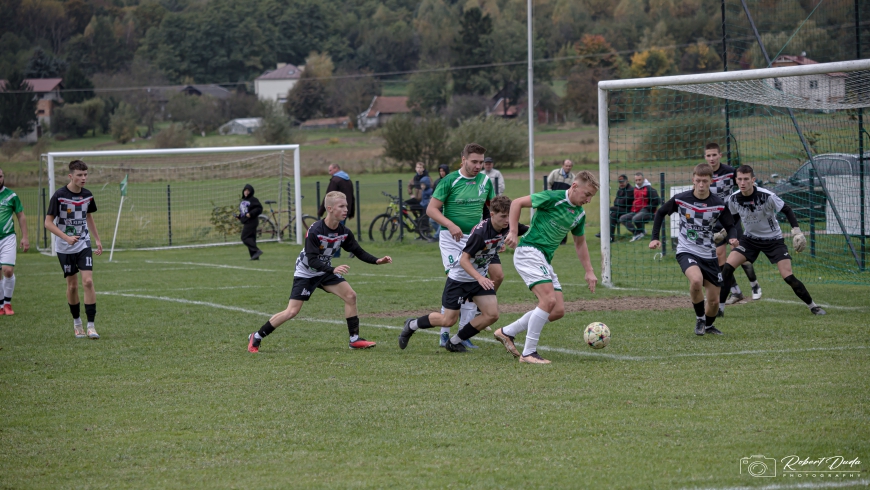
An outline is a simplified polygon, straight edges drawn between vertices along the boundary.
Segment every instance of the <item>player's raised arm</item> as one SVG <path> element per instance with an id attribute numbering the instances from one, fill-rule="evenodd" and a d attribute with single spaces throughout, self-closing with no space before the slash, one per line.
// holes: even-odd
<path id="1" fill-rule="evenodd" d="M 509 217 L 509 227 L 510 231 L 505 239 L 505 246 L 507 247 L 516 248 L 518 240 L 519 220 L 523 208 L 532 208 L 532 203 L 531 196 L 524 196 L 524 197 L 516 199 L 511 202 Z"/>
<path id="2" fill-rule="evenodd" d="M 392 260 L 390 256 L 386 256 L 379 259 L 364 250 L 351 232 L 348 232 L 348 237 L 342 244 L 342 249 L 343 249 L 351 253 L 357 258 L 367 263 L 375 265 L 380 265 L 386 263 L 392 263 Z"/>

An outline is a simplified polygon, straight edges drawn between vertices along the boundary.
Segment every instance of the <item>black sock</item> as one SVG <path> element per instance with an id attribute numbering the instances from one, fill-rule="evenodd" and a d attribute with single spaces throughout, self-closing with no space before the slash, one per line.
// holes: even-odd
<path id="1" fill-rule="evenodd" d="M 709 327 L 713 325 L 715 321 L 716 317 L 714 316 L 705 315 L 705 318 L 706 326 Z"/>
<path id="2" fill-rule="evenodd" d="M 786 283 L 790 285 L 797 296 L 808 305 L 812 304 L 813 301 L 810 295 L 806 289 L 803 283 L 799 280 L 792 274 L 784 279 Z"/>
<path id="3" fill-rule="evenodd" d="M 749 262 L 743 262 L 742 267 L 746 275 L 750 282 L 757 282 L 757 277 L 754 268 L 753 264 Z"/>
<path id="4" fill-rule="evenodd" d="M 78 304 L 69 304 L 69 308 L 72 316 L 75 320 L 80 318 L 80 303 L 76 303 Z"/>
<path id="5" fill-rule="evenodd" d="M 729 264 L 727 262 L 722 268 L 723 284 L 720 290 L 720 305 L 724 305 L 729 293 L 731 285 L 734 282 L 733 277 L 735 269 Z"/>
<path id="6" fill-rule="evenodd" d="M 704 303 L 704 301 L 702 301 L 697 303 L 693 303 L 694 310 L 696 315 L 696 317 L 701 318 L 705 316 Z"/>
<path id="7" fill-rule="evenodd" d="M 268 321 L 260 328 L 261 329 L 257 332 L 260 337 L 260 338 L 264 338 L 273 332 L 274 332 L 275 328 L 276 327 L 273 327 L 270 321 Z"/>
<path id="8" fill-rule="evenodd" d="M 463 341 L 467 340 L 471 338 L 479 333 L 479 331 L 469 323 L 459 329 L 458 333 L 458 337 Z"/>
<path id="9" fill-rule="evenodd" d="M 4 297 L 4 303 L 7 304 L 11 304 L 11 297 Z"/>
<path id="10" fill-rule="evenodd" d="M 87 320 L 89 323 L 93 323 L 95 318 L 96 312 L 96 305 L 95 303 L 93 304 L 85 304 L 85 313 L 86 311 Z"/>
<path id="11" fill-rule="evenodd" d="M 417 327 L 421 329 L 433 328 L 429 320 L 429 315 L 427 314 L 422 316 L 417 319 Z"/>
<path id="12" fill-rule="evenodd" d="M 357 315 L 352 317 L 346 318 L 349 335 L 350 337 L 359 336 L 359 319 Z"/>

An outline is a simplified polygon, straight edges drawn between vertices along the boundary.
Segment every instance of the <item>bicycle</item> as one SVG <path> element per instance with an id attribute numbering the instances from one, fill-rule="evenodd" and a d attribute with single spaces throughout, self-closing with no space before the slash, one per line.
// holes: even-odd
<path id="1" fill-rule="evenodd" d="M 404 230 L 409 233 L 416 234 L 423 240 L 431 241 L 434 237 L 433 231 L 429 224 L 429 220 L 427 215 L 418 211 L 410 211 L 400 204 L 400 199 L 396 196 L 382 192 L 390 201 L 384 213 L 378 215 L 371 222 L 368 235 L 370 241 L 382 240 L 387 241 L 398 239 L 400 223 L 404 226 Z M 398 219 L 401 208 L 402 220 Z"/>
<path id="2" fill-rule="evenodd" d="M 275 211 L 272 207 L 277 201 L 268 200 L 263 203 L 269 205 L 269 217 L 262 214 L 259 217 L 259 221 L 257 231 L 257 239 L 263 238 L 267 240 L 279 237 L 283 241 L 286 229 L 288 235 L 288 239 L 292 239 L 295 228 L 295 213 L 292 207 L 288 210 L 281 210 Z M 318 218 L 306 214 L 302 214 L 302 221 L 304 229 L 307 230 Z M 279 214 L 289 214 L 288 223 L 278 230 L 277 224 Z"/>

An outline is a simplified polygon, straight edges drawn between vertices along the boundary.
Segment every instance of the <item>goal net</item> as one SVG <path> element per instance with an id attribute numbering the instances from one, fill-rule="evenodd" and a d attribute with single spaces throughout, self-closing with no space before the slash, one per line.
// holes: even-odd
<path id="1" fill-rule="evenodd" d="M 266 146 L 156 150 L 101 151 L 49 153 L 42 157 L 39 181 L 40 190 L 39 215 L 45 216 L 50 197 L 56 189 L 68 183 L 69 162 L 82 159 L 88 166 L 88 177 L 85 187 L 93 193 L 98 210 L 93 216 L 104 249 L 108 251 L 114 238 L 116 250 L 176 248 L 240 243 L 240 222 L 237 218 L 244 185 L 251 184 L 264 208 L 263 217 L 271 220 L 279 231 L 291 221 L 289 210 L 300 209 L 296 202 L 299 170 L 299 145 Z M 298 240 L 301 233 L 292 225 L 281 233 L 260 236 L 259 240 Z M 42 252 L 53 253 L 53 236 L 41 225 L 37 246 Z M 126 179 L 126 191 L 122 201 L 121 183 Z M 277 213 L 270 215 L 270 207 Z"/>
<path id="2" fill-rule="evenodd" d="M 653 218 L 631 221 L 623 215 L 626 209 L 610 210 L 619 189 L 618 176 L 625 175 L 633 193 L 635 174 L 641 172 L 664 203 L 677 193 L 691 188 L 692 167 L 704 161 L 704 146 L 713 141 L 723 149 L 721 162 L 735 168 L 744 163 L 754 168 L 758 185 L 777 193 L 795 212 L 810 243 L 805 253 L 791 255 L 803 281 L 870 284 L 866 248 L 870 233 L 870 145 L 863 108 L 870 106 L 870 60 L 850 61 L 709 74 L 606 81 L 599 83 L 599 109 L 603 283 L 610 286 L 682 286 L 685 281 L 674 258 L 678 218 L 667 218 L 662 227 L 664 249 L 653 251 L 648 248 Z M 762 256 L 756 263 L 756 273 L 762 279 L 779 280 L 778 272 Z M 778 216 L 789 247 L 791 228 L 783 215 Z M 609 241 L 611 216 L 615 217 L 614 242 Z M 642 230 L 647 236 L 632 243 L 631 238 Z M 745 275 L 737 274 L 738 283 L 745 282 Z"/>

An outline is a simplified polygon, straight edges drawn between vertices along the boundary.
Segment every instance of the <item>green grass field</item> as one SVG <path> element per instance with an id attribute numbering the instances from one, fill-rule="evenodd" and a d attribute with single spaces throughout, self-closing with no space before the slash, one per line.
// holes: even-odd
<path id="1" fill-rule="evenodd" d="M 111 264 L 105 255 L 95 259 L 99 341 L 74 338 L 57 259 L 35 254 L 19 255 L 14 316 L 0 319 L 0 488 L 519 488 L 700 488 L 868 486 L 870 380 L 867 287 L 829 285 L 810 288 L 817 302 L 826 305 L 829 315 L 814 318 L 782 282 L 765 284 L 763 300 L 729 308 L 717 325 L 727 335 L 695 337 L 693 315 L 684 287 L 587 291 L 577 260 L 566 246 L 558 250 L 554 264 L 573 311 L 544 328 L 540 349 L 552 366 L 521 365 L 484 331 L 474 352 L 454 355 L 438 348 L 436 335 L 417 333 L 406 351 L 399 350 L 395 339 L 407 313 L 437 309 L 443 284 L 436 244 L 371 248 L 371 253 L 393 255 L 394 264 L 375 267 L 352 259 L 348 279 L 358 293 L 363 336 L 380 344 L 368 351 L 349 351 L 341 301 L 319 290 L 299 315 L 265 340 L 258 355 L 246 352 L 246 336 L 287 303 L 298 246 L 265 244 L 262 260 L 251 263 L 242 247 L 119 253 Z M 838 455 L 862 461 L 843 472 L 782 476 L 781 459 L 793 454 L 812 459 Z M 506 311 L 520 312 L 534 301 L 504 254 L 506 280 L 498 296 Z M 607 323 L 614 334 L 610 346 L 597 352 L 582 344 L 581 327 L 595 320 Z M 754 478 L 740 472 L 740 458 L 756 455 L 777 459 L 777 478 Z M 514 320 L 519 313 L 503 313 L 496 327 Z M 601 260 L 592 246 L 596 269 Z"/>

